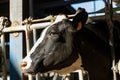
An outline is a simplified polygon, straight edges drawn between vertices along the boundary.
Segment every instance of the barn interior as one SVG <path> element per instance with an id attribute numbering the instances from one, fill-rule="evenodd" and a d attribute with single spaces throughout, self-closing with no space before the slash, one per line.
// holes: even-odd
<path id="1" fill-rule="evenodd" d="M 18 20 L 18 18 L 12 20 L 17 20 L 19 21 L 17 22 L 21 22 L 17 24 L 16 22 L 14 25 L 16 25 L 20 24 L 22 25 L 25 23 L 22 23 L 26 18 L 32 17 L 33 20 L 37 20 L 38 19 L 38 22 L 34 22 L 36 23 L 40 22 L 40 23 L 49 21 L 51 20 L 47 20 L 39 21 L 40 18 L 41 20 L 42 19 L 51 15 L 58 15 L 59 13 L 63 13 L 67 15 L 70 15 L 75 14 L 77 8 L 80 7 L 85 8 L 87 12 L 88 10 L 90 21 L 103 20 L 105 19 L 105 6 L 104 2 L 105 0 L 20 0 L 0 0 L 0 17 L 4 16 L 5 18 L 6 16 L 11 22 L 11 20 L 13 16 L 15 17 L 13 18 L 17 17 L 18 14 L 19 16 L 19 11 L 18 9 L 18 13 L 16 8 L 21 7 L 22 9 L 21 15 L 22 13 L 21 20 Z M 18 62 L 27 54 L 23 54 L 22 55 L 23 51 L 27 53 L 28 49 L 27 51 L 26 45 L 27 47 L 27 41 L 23 41 L 25 40 L 25 34 L 26 34 L 23 30 L 22 33 L 24 34 L 20 34 L 20 36 L 17 40 L 16 37 L 12 37 L 11 35 L 14 35 L 14 32 L 22 32 L 20 31 L 10 31 L 6 32 L 4 36 L 3 36 L 5 39 L 5 41 L 2 41 L 5 42 L 5 50 L 0 53 L 0 65 L 2 65 L 0 68 L 0 80 L 34 80 L 38 80 L 38 77 L 37 79 L 35 75 L 33 79 L 28 79 L 28 77 L 24 76 L 24 78 L 20 75 L 24 75 L 18 70 L 20 69 L 17 69 L 11 64 L 12 60 L 14 64 L 17 65 L 16 67 L 20 66 L 16 64 L 18 64 Z M 112 11 L 113 9 L 114 16 L 113 14 L 113 19 L 116 20 L 120 21 L 120 1 L 118 0 L 111 0 L 113 1 L 112 4 L 114 5 Z M 37 29 L 35 33 L 37 33 L 36 36 L 38 38 L 42 29 L 39 29 L 38 31 Z M 98 7 L 99 1 L 102 2 L 103 5 L 98 9 Z M 87 3 L 91 3 L 89 6 L 92 8 L 88 8 L 88 6 L 85 6 Z M 32 47 L 34 43 L 33 42 L 32 37 L 31 39 L 32 43 L 30 46 Z M 4 63 L 5 61 L 3 56 L 5 56 L 6 56 L 6 62 L 8 63 Z M 46 79 L 39 79 L 42 80 L 51 80 L 47 77 Z M 0 27 L 0 35 L 3 34 L 1 33 L 2 29 Z M 9 77 L 9 78 L 6 79 L 6 73 Z M 19 5 L 17 2 L 21 1 L 20 6 Z M 34 31 L 30 33 L 31 35 L 35 32 Z M 10 7 L 10 6 L 14 4 L 14 7 Z M 15 56 L 16 54 L 14 53 L 21 53 L 16 55 L 18 56 Z M 19 41 L 20 43 L 21 44 L 17 45 L 14 44 L 18 44 Z M 2 43 L 0 45 L 2 50 Z M 20 50 L 15 51 L 16 48 Z M 73 78 L 77 75 L 75 74 L 74 74 Z M 4 55 L 3 52 L 6 52 L 6 54 Z M 12 22 L 9 24 L 14 24 Z M 18 59 L 13 59 L 15 57 Z M 5 68 L 7 70 L 2 70 Z M 87 80 L 89 79 L 85 79 L 83 80 Z M 6 66 L 7 68 L 3 67 Z M 84 6 L 80 6 L 83 5 L 85 5 Z M 14 14 L 11 13 L 16 13 L 13 15 Z M 13 11 L 16 10 L 15 12 Z M 84 79 L 79 79 L 82 80 Z M 12 8 L 12 12 L 11 10 Z M 17 35 L 16 33 L 15 35 Z M 13 48 L 11 48 L 12 46 Z M 15 48 L 13 47 L 17 47 Z M 76 78 L 75 80 L 77 80 Z M 11 33 L 13 34 L 10 34 Z M 23 40 L 20 40 L 21 39 Z M 15 60 L 17 61 L 14 61 Z"/>

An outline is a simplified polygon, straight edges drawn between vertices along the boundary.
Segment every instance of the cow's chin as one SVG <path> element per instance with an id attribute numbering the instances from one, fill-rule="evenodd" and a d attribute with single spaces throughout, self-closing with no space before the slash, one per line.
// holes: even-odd
<path id="1" fill-rule="evenodd" d="M 28 74 L 34 75 L 38 73 L 37 70 L 29 69 L 25 69 L 23 70 L 22 68 L 22 73 L 26 75 L 30 75 Z"/>

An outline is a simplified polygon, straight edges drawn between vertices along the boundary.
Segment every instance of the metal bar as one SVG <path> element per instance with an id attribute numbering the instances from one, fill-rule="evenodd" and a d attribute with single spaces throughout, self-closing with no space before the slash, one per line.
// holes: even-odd
<path id="1" fill-rule="evenodd" d="M 56 14 L 53 18 L 53 16 L 51 17 L 47 16 L 50 18 L 37 19 L 31 21 L 32 24 L 37 23 L 41 23 L 39 24 L 49 22 L 52 20 L 50 19 L 55 19 L 56 18 Z M 99 16 L 94 16 L 96 17 L 92 16 L 94 17 L 88 17 L 91 18 L 93 20 L 105 20 L 105 16 L 103 15 Z M 119 20 L 120 18 L 120 14 L 118 12 L 117 14 L 113 14 L 113 15 L 112 19 L 115 20 Z M 70 15 L 67 15 L 69 19 L 71 19 L 76 15 L 74 14 Z M 95 12 L 93 13 L 94 12 L 90 13 L 87 14 L 95 14 Z M 26 24 L 25 23 L 23 20 L 22 24 Z M 104 13 L 104 12 L 103 11 L 103 13 Z"/>
<path id="2" fill-rule="evenodd" d="M 33 29 L 33 39 L 34 45 L 37 40 L 37 36 L 36 38 L 37 34 L 37 33 L 36 29 Z"/>
<path id="3" fill-rule="evenodd" d="M 51 18 L 42 18 L 44 19 L 40 19 L 32 20 L 32 23 L 34 24 L 31 24 L 29 29 L 36 29 L 45 28 L 45 27 L 50 25 L 51 23 Z M 26 25 L 19 25 L 15 27 L 12 26 L 8 27 L 7 27 L 3 29 L 3 32 L 6 33 L 11 32 L 9 33 L 14 32 L 25 31 L 26 29 Z M 94 21 L 95 20 L 99 20 L 97 19 L 102 20 L 106 19 L 105 18 L 104 16 L 97 16 L 95 17 L 90 17 L 90 19 Z M 112 16 L 114 17 L 111 19 L 116 20 L 120 19 L 120 15 L 119 17 L 120 14 L 116 14 Z M 71 19 L 75 16 L 74 14 L 72 15 L 68 15 L 68 18 Z M 26 24 L 24 22 L 21 24 Z M 55 17 L 56 17 L 56 16 L 55 15 Z"/>
<path id="4" fill-rule="evenodd" d="M 44 28 L 50 25 L 51 23 L 52 22 L 47 22 L 45 23 L 33 24 L 30 26 L 30 29 L 37 29 Z"/>
<path id="5" fill-rule="evenodd" d="M 29 32 L 26 28 L 25 32 L 26 36 L 26 43 L 27 55 L 29 53 L 30 49 L 30 43 L 29 36 Z M 28 76 L 28 80 L 33 80 L 33 76 L 29 74 Z"/>
<path id="6" fill-rule="evenodd" d="M 5 37 L 3 33 L 1 36 L 1 40 L 2 50 L 2 54 L 4 58 L 4 62 L 2 66 L 3 70 L 4 79 L 7 80 L 7 62 L 6 55 L 5 42 Z"/>
<path id="7" fill-rule="evenodd" d="M 44 18 L 40 19 L 31 20 L 31 24 L 38 23 L 52 22 L 51 21 L 51 20 L 55 20 L 57 16 L 58 15 L 53 15 L 55 16 L 51 15 Z M 73 18 L 75 15 L 76 14 L 71 14 L 73 15 L 67 15 L 69 19 Z M 25 19 L 22 23 L 24 25 L 26 23 Z"/>
<path id="8" fill-rule="evenodd" d="M 115 54 L 114 41 L 113 28 L 114 26 L 112 18 L 113 17 L 112 4 L 112 0 L 106 0 L 105 3 L 105 11 L 106 15 L 105 13 L 106 19 L 106 20 L 109 30 L 109 42 L 111 53 L 112 64 L 113 74 L 113 80 L 117 80 L 116 71 L 117 70 L 114 70 L 116 64 L 115 63 Z"/>
<path id="9" fill-rule="evenodd" d="M 22 45 L 22 41 L 21 37 L 22 39 L 22 34 L 18 33 L 19 35 L 17 37 L 13 35 L 15 34 L 11 34 L 10 37 L 10 80 L 21 80 L 22 74 L 21 70 L 19 65 L 22 59 L 22 55 L 23 51 L 22 52 L 23 47 L 22 49 L 23 43 Z"/>
<path id="10" fill-rule="evenodd" d="M 31 21 L 30 23 L 32 24 L 35 23 L 39 23 L 50 22 L 52 20 L 50 19 L 55 19 L 56 16 L 53 16 L 52 15 L 45 17 L 46 18 L 32 20 Z M 27 23 L 29 21 L 25 19 L 22 23 L 23 25 Z M 31 18 L 30 16 L 29 18 Z"/>
<path id="11" fill-rule="evenodd" d="M 29 35 L 29 31 L 27 30 L 25 31 L 26 37 L 26 44 L 27 54 L 28 54 L 30 50 L 30 46 Z"/>
<path id="12" fill-rule="evenodd" d="M 25 31 L 27 29 L 26 25 L 21 25 L 14 27 L 10 26 L 12 27 L 7 27 L 3 29 L 3 33 L 10 33 L 14 32 Z M 47 23 L 42 23 L 34 24 L 30 25 L 29 29 L 36 29 L 45 28 L 45 27 L 50 25 L 52 23 L 50 22 L 45 22 Z"/>
<path id="13" fill-rule="evenodd" d="M 13 35 L 11 32 L 10 37 L 10 80 L 21 80 L 23 76 L 21 70 L 19 66 L 23 56 L 22 53 L 23 55 L 23 43 L 22 45 L 23 41 L 23 35 L 20 31 L 17 36 L 14 36 L 15 32 Z M 23 4 L 23 0 L 10 0 L 10 19 L 12 23 L 13 23 L 17 22 L 15 23 L 21 24 L 22 23 L 23 9 L 22 10 Z"/>

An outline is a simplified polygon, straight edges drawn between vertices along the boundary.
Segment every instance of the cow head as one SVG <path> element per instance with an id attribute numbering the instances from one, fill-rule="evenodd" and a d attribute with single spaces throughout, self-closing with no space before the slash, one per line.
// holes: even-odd
<path id="1" fill-rule="evenodd" d="M 75 16 L 73 21 L 71 21 L 64 15 L 58 15 L 54 23 L 51 25 L 45 28 L 41 34 L 40 38 L 37 41 L 32 48 L 27 56 L 22 60 L 21 64 L 21 68 L 24 73 L 28 73 L 33 74 L 39 72 L 46 72 L 55 69 L 62 69 L 60 68 L 65 67 L 70 65 L 76 60 L 73 56 L 77 55 L 75 54 L 73 54 L 73 47 L 74 49 L 73 40 L 73 36 L 76 31 L 80 30 L 81 26 L 84 24 L 87 19 L 87 14 L 84 9 L 83 11 L 79 13 L 78 12 L 79 16 L 77 15 Z M 70 61 L 71 59 L 73 61 Z M 78 26 L 80 27 L 75 27 Z M 78 21 L 75 21 L 76 20 Z M 81 23 L 78 23 L 79 22 Z M 69 59 L 70 57 L 70 60 Z"/>

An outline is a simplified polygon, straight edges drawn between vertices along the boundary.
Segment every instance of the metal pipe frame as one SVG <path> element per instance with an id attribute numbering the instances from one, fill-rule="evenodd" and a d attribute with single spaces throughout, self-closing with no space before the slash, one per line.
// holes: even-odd
<path id="1" fill-rule="evenodd" d="M 45 27 L 50 25 L 52 23 L 51 20 L 51 19 L 55 19 L 57 17 L 55 16 L 53 17 L 48 18 L 46 17 L 47 18 L 33 20 L 30 22 L 32 23 L 29 27 L 29 28 L 25 25 L 19 25 L 15 27 L 13 26 L 7 27 L 2 30 L 3 33 L 9 33 L 14 32 L 25 31 L 27 29 L 32 29 L 30 30 L 35 29 L 40 29 L 45 28 Z M 95 20 L 100 19 L 104 20 L 106 18 L 103 16 L 98 16 L 96 17 L 90 17 L 90 19 L 94 21 Z M 118 16 L 120 14 L 116 14 L 114 15 L 113 16 L 113 20 L 116 20 L 118 19 Z M 71 19 L 76 15 L 74 14 L 72 15 L 68 15 L 68 18 Z M 24 24 L 25 24 L 25 22 L 21 23 Z M 117 19 L 116 19 L 116 18 L 117 18 Z"/>
<path id="2" fill-rule="evenodd" d="M 1 41 L 2 49 L 2 53 L 4 61 L 3 65 L 2 66 L 3 70 L 4 80 L 7 80 L 7 60 L 6 62 L 7 58 L 6 60 L 6 55 L 5 42 L 4 34 L 2 34 L 1 37 Z"/>
<path id="3" fill-rule="evenodd" d="M 28 27 L 25 25 L 21 25 L 14 27 L 13 26 L 7 27 L 2 30 L 3 33 L 9 33 L 18 32 L 25 31 L 27 28 L 28 30 L 31 29 L 29 30 L 36 29 L 40 29 L 45 28 L 45 27 L 50 25 L 52 23 L 50 22 L 45 22 L 47 23 L 42 23 L 32 24 Z"/>
<path id="4" fill-rule="evenodd" d="M 19 25 L 15 27 L 14 26 L 6 27 L 2 30 L 3 35 L 2 33 L 1 38 L 3 39 L 2 35 L 3 37 L 5 33 L 9 33 L 20 32 L 25 31 L 25 36 L 26 34 L 25 38 L 26 36 L 26 43 L 27 55 L 29 53 L 30 49 L 29 35 L 29 30 L 33 30 L 31 29 L 35 30 L 33 29 L 39 29 L 44 28 L 50 25 L 52 23 L 51 22 L 47 22 L 43 23 L 39 23 L 33 24 L 29 25 L 31 24 L 23 25 Z M 33 80 L 33 78 L 30 74 L 28 77 L 29 80 Z M 5 75 L 5 80 L 6 80 L 6 73 Z M 3 45 L 3 47 L 4 47 L 4 46 Z M 5 53 L 5 50 L 4 51 Z M 5 60 L 6 60 L 6 59 L 5 58 Z M 6 70 L 6 69 L 5 68 L 5 70 Z"/>

